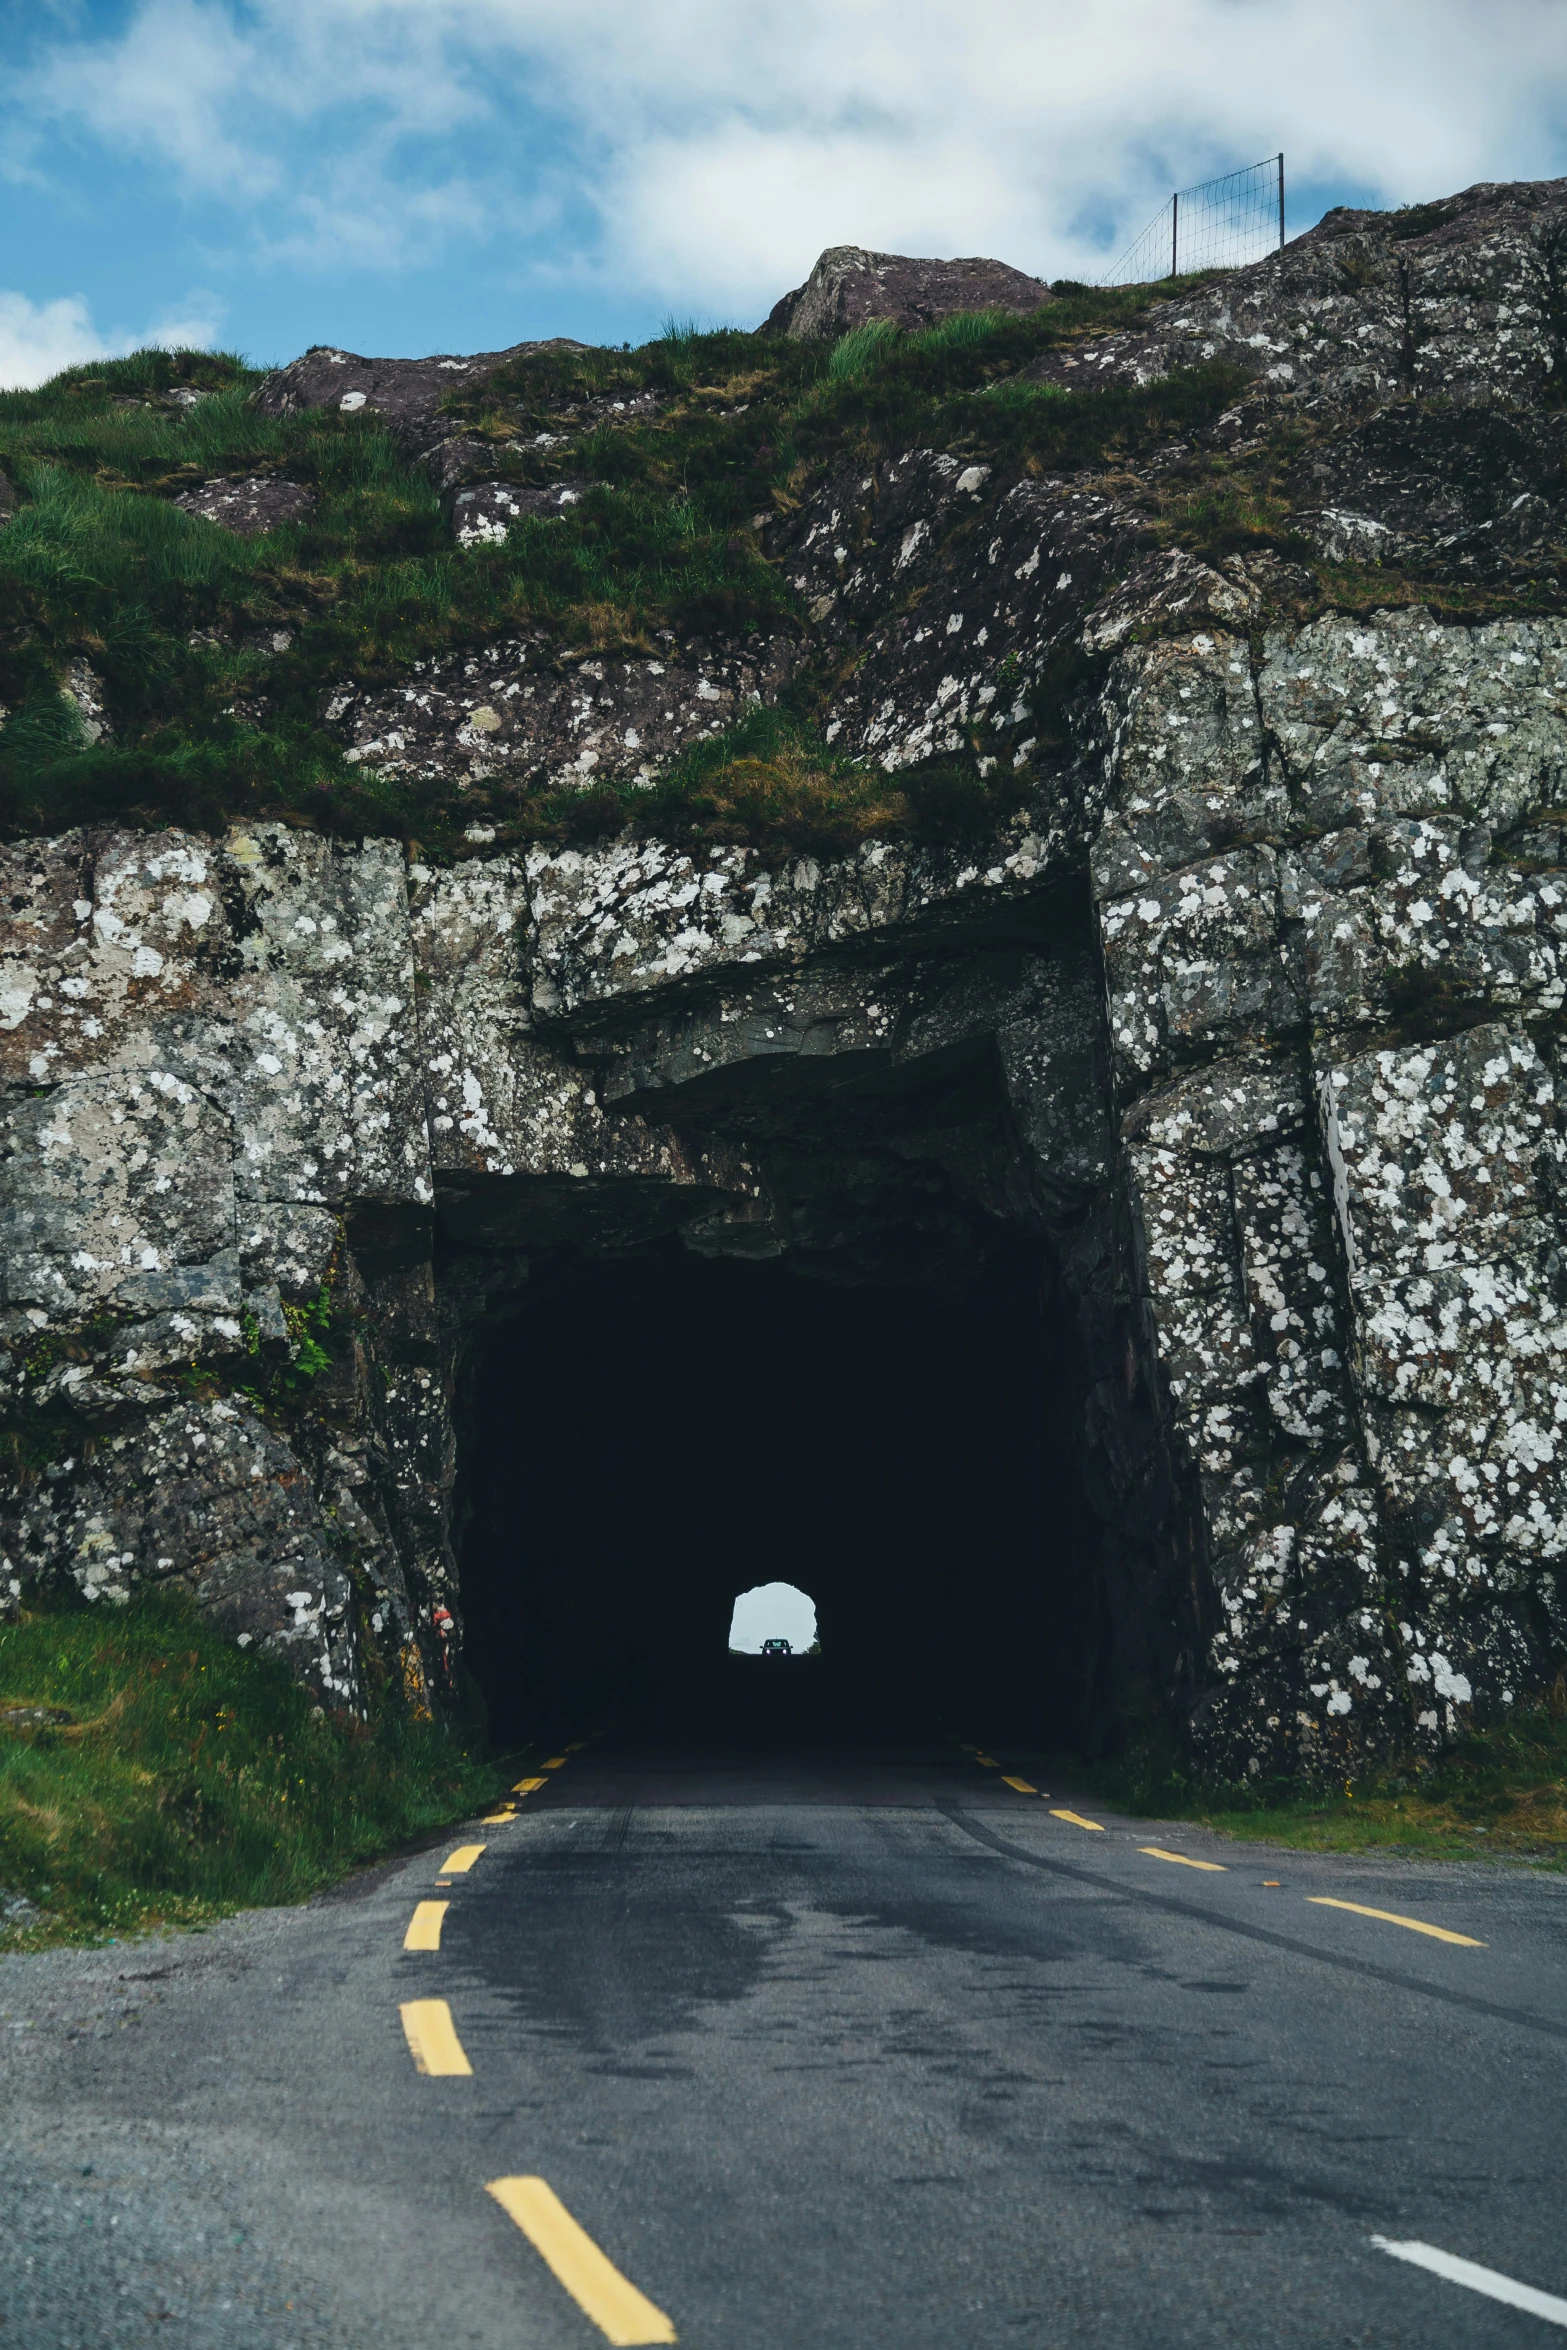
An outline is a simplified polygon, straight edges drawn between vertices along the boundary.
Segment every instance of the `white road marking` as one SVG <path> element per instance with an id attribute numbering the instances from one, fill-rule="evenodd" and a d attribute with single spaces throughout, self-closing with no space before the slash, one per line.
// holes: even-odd
<path id="1" fill-rule="evenodd" d="M 1369 2241 L 1378 2249 L 1454 2283 L 1538 2317 L 1567 2329 L 1567 2300 L 1515 2281 L 1503 2274 L 1416 2240 L 1396 2241 L 1374 2234 Z"/>

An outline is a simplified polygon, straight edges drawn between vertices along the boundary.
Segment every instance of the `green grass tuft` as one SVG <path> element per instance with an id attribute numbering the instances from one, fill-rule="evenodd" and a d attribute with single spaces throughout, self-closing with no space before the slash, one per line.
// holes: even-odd
<path id="1" fill-rule="evenodd" d="M 123 1608 L 63 1606 L 0 1625 L 0 1897 L 22 1895 L 32 1908 L 0 1926 L 0 1948 L 110 1938 L 159 1926 L 196 1924 L 243 1907 L 294 1902 L 424 1831 L 472 1814 L 497 1794 L 502 1774 L 473 1760 L 437 1723 L 413 1719 L 388 1698 L 370 1723 L 320 1715 L 281 1660 L 245 1654 L 179 1599 L 152 1595 Z M 3 1718 L 14 1707 L 41 1708 L 69 1716 L 55 1723 Z"/>
<path id="2" fill-rule="evenodd" d="M 1195 1782 L 1154 1750 L 1090 1768 L 1084 1783 L 1136 1816 L 1194 1820 L 1222 1834 L 1301 1849 L 1350 1852 L 1389 1849 L 1441 1857 L 1509 1856 L 1567 1868 L 1567 1706 L 1559 1683 L 1549 1705 L 1517 1711 L 1505 1724 L 1469 1735 L 1435 1763 L 1411 1762 L 1354 1780 L 1308 1787 L 1287 1779 L 1230 1785 Z"/>
<path id="3" fill-rule="evenodd" d="M 844 383 L 864 374 L 889 352 L 898 339 L 898 329 L 887 321 L 872 320 L 840 336 L 832 347 L 827 364 L 827 380 L 830 385 Z"/>

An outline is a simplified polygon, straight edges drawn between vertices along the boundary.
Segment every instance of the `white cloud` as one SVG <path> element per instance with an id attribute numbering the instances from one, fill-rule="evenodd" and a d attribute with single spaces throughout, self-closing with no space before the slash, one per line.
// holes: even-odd
<path id="1" fill-rule="evenodd" d="M 1169 188 L 1283 146 L 1294 184 L 1355 185 L 1386 202 L 1445 193 L 1476 179 L 1541 176 L 1563 165 L 1567 75 L 1557 0 L 1209 0 L 742 0 L 270 0 L 142 0 L 112 37 L 58 40 L 38 56 L 18 92 L 25 116 L 160 163 L 190 197 L 245 217 L 256 256 L 296 267 L 394 270 L 445 252 L 510 241 L 535 277 L 570 277 L 699 310 L 752 315 L 802 274 L 825 242 L 860 241 L 903 250 L 992 252 L 1048 275 L 1092 273 L 1155 212 Z"/>
<path id="2" fill-rule="evenodd" d="M 84 298 L 72 295 L 35 303 L 18 293 L 0 291 L 0 390 L 31 388 L 70 366 L 147 347 L 207 348 L 215 341 L 222 318 L 212 304 L 164 315 L 140 332 L 103 333 L 94 327 Z"/>
<path id="3" fill-rule="evenodd" d="M 35 305 L 20 294 L 0 292 L 0 389 L 29 388 L 66 367 L 97 355 L 103 346 L 92 328 L 85 301 L 78 297 L 64 297 Z"/>
<path id="4" fill-rule="evenodd" d="M 1525 177 L 1560 167 L 1567 78 L 1560 9 L 1538 0 L 1506 0 L 1482 13 L 1462 0 L 1136 0 L 982 0 L 958 10 L 947 0 L 801 0 L 777 17 L 691 0 L 682 12 L 654 11 L 658 31 L 590 64 L 590 34 L 560 42 L 559 65 L 605 144 L 605 262 L 667 294 L 705 282 L 715 299 L 755 307 L 783 283 L 796 282 L 825 242 L 850 241 L 932 252 L 988 251 L 1047 274 L 1092 274 L 1158 210 L 1170 188 L 1283 147 L 1293 179 L 1351 182 L 1393 201 L 1448 192 L 1481 177 Z M 600 2 L 597 29 L 605 37 L 619 7 Z"/>

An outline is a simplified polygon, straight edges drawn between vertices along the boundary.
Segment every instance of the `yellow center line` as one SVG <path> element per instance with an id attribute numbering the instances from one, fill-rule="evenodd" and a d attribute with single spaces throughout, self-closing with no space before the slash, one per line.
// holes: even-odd
<path id="1" fill-rule="evenodd" d="M 1383 1922 L 1387 1922 L 1448 1943 L 1469 1948 L 1486 1948 L 1487 1944 L 1472 1937 L 1419 1920 L 1331 1897 L 1308 1897 L 1306 1901 L 1319 1906 L 1329 1906 Z"/>
<path id="2" fill-rule="evenodd" d="M 974 1759 L 983 1767 L 999 1769 L 999 1763 L 993 1758 L 985 1754 L 976 1752 Z"/>
<path id="3" fill-rule="evenodd" d="M 455 2031 L 448 2003 L 443 2000 L 422 2000 L 403 2003 L 400 2010 L 405 2035 L 417 2069 L 421 2074 L 433 2076 L 471 2076 L 472 2069 Z"/>
<path id="4" fill-rule="evenodd" d="M 586 1742 L 580 1741 L 573 1742 L 566 1747 L 565 1751 L 567 1755 L 578 1751 L 582 1751 Z"/>
<path id="5" fill-rule="evenodd" d="M 418 1903 L 404 1938 L 403 1949 L 411 1951 L 437 1951 L 440 1947 L 442 1924 L 450 1904 L 444 1901 L 424 1900 Z"/>
<path id="6" fill-rule="evenodd" d="M 563 2206 L 545 2180 L 538 2177 L 513 2176 L 487 2181 L 486 2191 L 503 2207 L 584 2313 L 614 2345 L 672 2344 L 678 2339 L 671 2320 L 626 2279 Z"/>
<path id="7" fill-rule="evenodd" d="M 1052 1816 L 1079 1828 L 1096 1832 L 1105 1832 L 1101 1823 L 1094 1822 L 1070 1810 L 1053 1808 L 1051 1812 Z"/>
<path id="8" fill-rule="evenodd" d="M 515 1820 L 518 1816 L 514 1805 L 488 1815 L 481 1815 L 480 1825 L 506 1824 Z"/>
<path id="9" fill-rule="evenodd" d="M 545 1770 L 552 1771 L 565 1766 L 568 1757 L 564 1754 L 544 1761 L 541 1767 Z"/>
<path id="10" fill-rule="evenodd" d="M 454 1850 L 441 1865 L 441 1874 L 455 1874 L 468 1872 L 486 1848 L 483 1844 L 462 1845 Z"/>
<path id="11" fill-rule="evenodd" d="M 535 1792 L 541 1788 L 547 1783 L 543 1777 L 539 1776 L 525 1778 L 514 1785 L 512 1793 L 524 1795 Z"/>
<path id="12" fill-rule="evenodd" d="M 1020 1778 L 1003 1774 L 1004 1783 L 1024 1794 L 1034 1794 L 1038 1792 L 1030 1783 Z"/>
<path id="13" fill-rule="evenodd" d="M 1226 1873 L 1225 1865 L 1195 1858 L 1158 1847 L 1139 1847 L 1142 1853 L 1168 1863 L 1187 1866 L 1199 1870 L 1217 1873 Z"/>

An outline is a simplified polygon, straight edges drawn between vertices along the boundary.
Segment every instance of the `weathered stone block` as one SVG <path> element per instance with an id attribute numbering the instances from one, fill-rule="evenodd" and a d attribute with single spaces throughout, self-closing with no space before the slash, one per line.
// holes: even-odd
<path id="1" fill-rule="evenodd" d="M 222 1109 L 167 1070 L 88 1077 L 0 1104 L 0 1294 L 7 1309 L 32 1309 L 42 1322 L 100 1313 L 137 1316 L 180 1307 L 221 1313 L 238 1311 L 239 1286 L 230 1123 Z"/>
<path id="2" fill-rule="evenodd" d="M 1272 1044 L 1300 1025 L 1305 1010 L 1292 972 L 1281 950 L 1276 857 L 1269 848 L 1246 848 L 1150 882 L 1144 894 L 1116 899 L 1101 914 L 1112 1043 L 1120 1082 L 1127 1092 L 1174 1066 L 1178 1057 L 1233 1050 L 1249 1041 Z"/>
<path id="3" fill-rule="evenodd" d="M 131 1435 L 107 1439 L 89 1462 L 64 1464 L 76 1473 L 40 1481 L 6 1509 L 0 1533 L 13 1570 L 36 1579 L 63 1574 L 90 1600 L 124 1600 L 137 1585 L 177 1585 L 242 1642 L 283 1654 L 328 1702 L 347 1703 L 358 1693 L 348 1581 L 299 1461 L 254 1412 L 237 1399 L 178 1404 Z"/>

